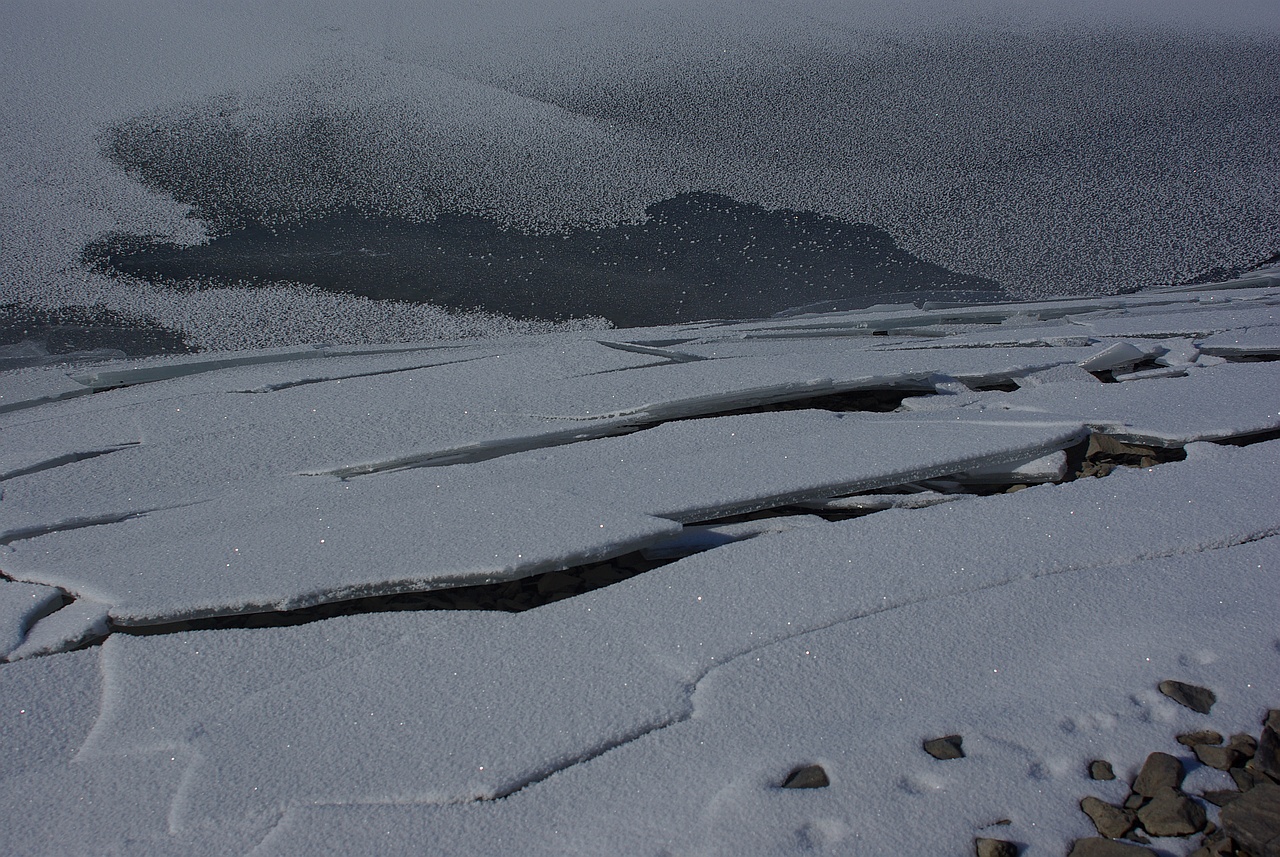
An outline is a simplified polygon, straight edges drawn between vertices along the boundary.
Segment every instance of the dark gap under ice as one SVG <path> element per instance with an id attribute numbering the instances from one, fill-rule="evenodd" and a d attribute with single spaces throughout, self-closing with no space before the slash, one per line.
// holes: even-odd
<path id="1" fill-rule="evenodd" d="M 497 583 L 419 592 L 400 593 L 329 602 L 293 610 L 246 613 L 144 625 L 111 625 L 110 633 L 149 636 L 194 630 L 281 627 L 303 624 L 344 615 L 415 610 L 464 610 L 522 612 L 602 588 L 708 550 L 757 536 L 703 540 L 703 547 L 667 552 L 648 548 L 578 566 Z M 1068 462 L 1062 484 L 1086 477 L 1103 478 L 1119 467 L 1150 467 L 1187 458 L 1181 447 L 1162 448 L 1124 442 L 1097 431 L 1066 451 Z M 804 506 L 786 505 L 689 524 L 685 528 L 715 526 L 813 515 L 832 522 L 876 514 L 876 510 L 820 510 Z M 942 489 L 975 496 L 1014 493 L 1029 486 L 1018 482 L 952 483 Z M 1217 441 L 1224 444 L 1245 445 L 1280 438 L 1280 432 L 1269 432 Z M 874 493 L 890 493 L 932 486 L 891 486 L 875 489 Z M 102 638 L 83 644 L 96 645 Z"/>

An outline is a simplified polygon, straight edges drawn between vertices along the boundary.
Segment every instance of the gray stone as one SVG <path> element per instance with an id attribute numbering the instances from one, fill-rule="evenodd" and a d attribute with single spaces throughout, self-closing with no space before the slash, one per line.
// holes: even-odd
<path id="1" fill-rule="evenodd" d="M 1171 788 L 1164 788 L 1151 798 L 1153 799 L 1137 812 L 1138 820 L 1144 830 L 1151 835 L 1159 837 L 1172 836 L 1188 836 L 1202 830 L 1205 826 L 1207 818 L 1204 809 L 1185 795 Z"/>
<path id="2" fill-rule="evenodd" d="M 1199 730 L 1194 732 L 1181 734 L 1176 737 L 1177 742 L 1188 747 L 1193 747 L 1204 744 L 1218 745 L 1223 742 L 1223 736 L 1218 732 L 1211 730 Z"/>
<path id="3" fill-rule="evenodd" d="M 1149 755 L 1131 787 L 1135 793 L 1151 798 L 1160 790 L 1166 788 L 1177 789 L 1181 785 L 1184 775 L 1182 763 L 1176 757 L 1160 752 L 1154 752 Z"/>
<path id="4" fill-rule="evenodd" d="M 924 750 L 930 755 L 939 760 L 948 760 L 961 758 L 965 756 L 962 747 L 962 737 L 958 735 L 951 735 L 929 740 L 923 743 Z"/>
<path id="5" fill-rule="evenodd" d="M 1110 763 L 1104 760 L 1095 760 L 1090 762 L 1089 767 L 1089 775 L 1092 780 L 1107 781 L 1114 780 L 1116 777 L 1113 768 Z"/>
<path id="6" fill-rule="evenodd" d="M 1113 839 L 1122 837 L 1132 829 L 1137 817 L 1133 810 L 1118 807 L 1108 804 L 1093 796 L 1087 796 L 1080 801 L 1080 808 L 1091 820 L 1100 835 Z"/>
<path id="7" fill-rule="evenodd" d="M 1242 759 L 1241 754 L 1231 747 L 1222 747 L 1203 744 L 1194 746 L 1193 751 L 1197 759 L 1206 766 L 1220 770 L 1226 771 L 1235 766 Z"/>
<path id="8" fill-rule="evenodd" d="M 1018 849 L 1014 843 L 1004 840 L 985 838 L 976 838 L 975 843 L 975 850 L 977 857 L 1017 857 Z"/>
<path id="9" fill-rule="evenodd" d="M 1075 840 L 1067 857 L 1157 857 L 1156 853 L 1150 849 L 1109 839 L 1099 837 Z"/>
<path id="10" fill-rule="evenodd" d="M 801 789 L 825 788 L 831 784 L 825 771 L 820 765 L 812 764 L 806 766 L 798 767 L 790 772 L 782 784 L 782 788 Z"/>
<path id="11" fill-rule="evenodd" d="M 1270 783 L 1261 783 L 1241 797 L 1222 809 L 1219 816 L 1219 827 L 1243 849 L 1248 851 L 1255 857 L 1280 857 L 1280 786 Z"/>
<path id="12" fill-rule="evenodd" d="M 1158 686 L 1159 691 L 1176 702 L 1201 714 L 1208 714 L 1217 697 L 1210 689 L 1173 680 L 1164 680 Z"/>
<path id="13" fill-rule="evenodd" d="M 1136 810 L 1146 803 L 1150 799 L 1145 796 L 1135 793 L 1131 793 L 1123 803 L 1124 808 Z"/>

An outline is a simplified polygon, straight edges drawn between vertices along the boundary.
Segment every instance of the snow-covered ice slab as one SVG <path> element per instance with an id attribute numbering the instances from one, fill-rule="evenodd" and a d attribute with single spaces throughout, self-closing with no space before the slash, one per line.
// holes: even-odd
<path id="1" fill-rule="evenodd" d="M 90 641 L 105 637 L 108 632 L 108 609 L 106 605 L 82 599 L 73 602 L 38 620 L 33 624 L 20 645 L 7 654 L 10 661 L 67 651 Z"/>
<path id="2" fill-rule="evenodd" d="M 970 853 L 975 835 L 1027 843 L 1027 854 L 1064 855 L 1075 838 L 1096 835 L 1077 803 L 1087 793 L 1118 803 L 1151 748 L 1180 753 L 1170 734 L 1200 728 L 1206 720 L 1156 694 L 1155 685 L 1171 676 L 1218 689 L 1213 722 L 1224 728 L 1255 729 L 1258 711 L 1274 705 L 1275 654 L 1257 643 L 1274 632 L 1255 599 L 1280 600 L 1279 579 L 1265 569 L 1276 549 L 1268 544 L 1251 544 L 1193 556 L 1159 559 L 1028 580 L 902 606 L 763 647 L 717 668 L 696 685 L 693 716 L 560 773 L 501 801 L 458 806 L 334 801 L 292 806 L 254 853 L 266 857 L 356 849 L 375 839 L 382 854 L 414 855 L 429 841 L 431 853 L 497 854 L 512 841 L 529 855 L 563 855 L 568 843 L 582 853 L 780 855 L 812 852 L 894 854 L 927 836 L 930 853 Z M 827 789 L 797 792 L 777 788 L 789 770 L 818 761 L 832 780 Z M 939 763 L 920 750 L 921 739 L 961 733 L 967 758 Z M 1085 778 L 1093 758 L 1110 759 L 1122 781 L 1102 784 Z"/>
<path id="3" fill-rule="evenodd" d="M 912 629 L 937 624 L 953 636 L 977 635 L 992 652 L 992 626 L 952 622 L 949 598 L 1043 576 L 1064 578 L 1094 570 L 1123 594 L 1134 563 L 1193 554 L 1200 575 L 1221 549 L 1257 541 L 1272 553 L 1280 515 L 1265 499 L 1280 471 L 1280 444 L 1263 444 L 1241 450 L 1196 446 L 1186 462 L 1072 483 L 791 531 L 725 546 L 592 593 L 520 615 L 421 613 L 350 617 L 295 628 L 186 633 L 160 638 L 110 637 L 103 646 L 107 687 L 104 709 L 81 756 L 180 751 L 193 760 L 173 803 L 174 829 L 191 829 L 310 803 L 449 803 L 506 794 L 666 726 L 692 719 L 723 663 L 744 663 L 808 632 L 842 627 L 856 650 L 861 619 L 919 604 Z M 1166 623 L 1156 614 L 1124 628 L 1137 639 Z M 934 695 L 933 716 L 945 730 L 951 708 L 946 695 Z M 1016 614 L 1034 627 L 1048 615 L 1041 609 Z M 1229 586 L 1232 578 L 1213 574 L 1204 586 Z M 901 672 L 887 661 L 877 682 Z M 1016 589 L 1002 600 L 1008 610 L 1019 601 Z M 1259 642 L 1256 658 L 1275 657 Z M 413 681 L 403 679 L 406 664 L 413 664 Z M 661 770 L 635 775 L 662 780 Z"/>
<path id="4" fill-rule="evenodd" d="M 315 357 L 265 361 L 244 353 L 77 368 L 129 386 L 66 397 L 51 368 L 0 374 L 0 395 L 20 391 L 23 406 L 0 413 L 0 573 L 0 593 L 43 593 L 42 609 L 8 597 L 11 663 L 0 664 L 0 806 L 0 852 L 17 853 L 250 854 L 345 852 L 510 854 L 513 841 L 528 852 L 785 854 L 808 849 L 965 853 L 994 820 L 1031 853 L 1064 854 L 1068 839 L 1091 832 L 1076 806 L 1084 793 L 1123 798 L 1084 778 L 1085 762 L 1104 755 L 1127 777 L 1150 750 L 1178 752 L 1174 732 L 1208 725 L 1225 733 L 1250 730 L 1277 699 L 1273 611 L 1279 516 L 1270 493 L 1280 474 L 1276 364 L 1236 362 L 1248 349 L 1215 353 L 1218 343 L 1257 344 L 1273 327 L 1256 323 L 1280 289 L 1235 289 L 962 308 L 890 309 L 807 318 L 370 349 L 314 349 Z M 299 617 L 255 616 L 273 627 L 178 632 L 133 624 L 510 578 L 645 549 L 682 559 L 607 587 L 520 613 L 420 611 L 348 615 L 285 628 Z M 905 494 L 836 498 L 932 480 L 1054 481 L 1088 428 L 1149 444 L 1186 445 L 1187 460 L 923 508 Z M 1145 361 L 1124 383 L 1102 383 L 1079 365 L 1120 342 L 1179 378 L 1147 378 Z M 1178 708 L 1153 690 L 1166 677 L 1212 686 L 1219 700 L 1208 719 Z M 816 761 L 828 768 L 832 786 L 803 793 L 774 788 L 793 766 Z M 915 395 L 893 413 L 840 412 L 849 391 Z M 968 758 L 942 764 L 922 755 L 921 739 L 962 732 Z M 760 511 L 792 503 L 825 513 L 903 505 L 839 523 Z M 110 636 L 87 651 L 56 652 L 100 632 Z M 705 519 L 750 512 L 750 521 L 699 526 Z"/>
<path id="5" fill-rule="evenodd" d="M 1272 362 L 1190 369 L 1184 377 L 1152 378 L 1109 384 L 1074 382 L 1046 384 L 1006 394 L 989 394 L 962 410 L 978 412 L 1079 419 L 1091 426 L 1127 440 L 1172 446 L 1200 440 L 1218 440 L 1280 429 L 1280 367 Z"/>
<path id="6" fill-rule="evenodd" d="M 109 606 L 113 621 L 132 624 L 265 609 L 283 610 L 371 595 L 494 582 L 582 563 L 631 550 L 679 530 L 678 524 L 527 485 L 484 486 L 453 476 L 413 474 L 410 478 L 356 483 L 298 478 L 295 482 L 222 497 L 202 503 L 141 514 L 110 524 L 82 526 L 13 542 L 0 560 L 11 576 L 44 581 Z"/>
<path id="7" fill-rule="evenodd" d="M 673 521 L 695 521 L 986 467 L 1020 464 L 1076 442 L 1084 429 L 1072 422 L 962 424 L 934 417 L 904 420 L 810 411 L 794 411 L 677 422 L 620 438 L 607 438 L 471 465 L 416 470 L 351 479 L 296 476 L 254 489 L 90 525 L 75 521 L 55 532 L 12 537 L 3 561 L 8 575 L 53 585 L 110 606 L 113 620 L 132 624 L 252 610 L 293 608 L 369 595 L 486 583 L 530 575 L 628 552 L 679 529 Z"/>
<path id="8" fill-rule="evenodd" d="M 12 582 L 7 580 L 0 580 L 0 658 L 5 658 L 22 644 L 30 628 L 41 617 L 55 610 L 64 595 L 56 588 L 37 584 Z"/>

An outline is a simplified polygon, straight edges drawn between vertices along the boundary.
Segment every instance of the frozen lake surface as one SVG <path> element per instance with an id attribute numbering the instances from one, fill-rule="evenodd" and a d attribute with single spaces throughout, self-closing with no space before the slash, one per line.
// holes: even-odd
<path id="1" fill-rule="evenodd" d="M 7 752 L 0 842 L 8 853 L 258 854 L 793 853 L 971 853 L 975 837 L 1015 841 L 1026 855 L 1060 855 L 1093 828 L 1076 804 L 1088 793 L 1116 803 L 1149 751 L 1183 758 L 1189 793 L 1231 787 L 1227 774 L 1200 765 L 1173 737 L 1188 730 L 1253 731 L 1278 696 L 1275 480 L 1280 476 L 1280 284 L 1269 274 L 1216 287 L 1106 298 L 936 308 L 892 307 L 771 320 L 367 347 L 313 347 L 31 367 L 0 373 L 0 735 Z M 1217 699 L 1204 715 L 1157 692 L 1167 679 L 1208 687 Z M 790 771 L 816 763 L 828 781 L 821 789 L 781 788 Z M 921 742 L 956 734 L 963 757 L 932 759 Z M 1119 781 L 1088 779 L 1095 759 L 1111 762 Z M 1164 837 L 1162 853 L 1189 854 L 1193 842 Z"/>

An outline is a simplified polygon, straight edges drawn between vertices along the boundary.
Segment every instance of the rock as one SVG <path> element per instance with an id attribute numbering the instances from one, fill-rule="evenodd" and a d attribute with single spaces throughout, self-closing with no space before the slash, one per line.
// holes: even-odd
<path id="1" fill-rule="evenodd" d="M 1260 773 L 1257 773 L 1251 769 L 1243 767 L 1230 768 L 1228 772 L 1238 788 L 1241 792 L 1245 792 L 1249 791 L 1260 782 L 1267 782 L 1266 778 Z"/>
<path id="2" fill-rule="evenodd" d="M 1207 819 L 1204 809 L 1185 795 L 1171 788 L 1164 788 L 1151 798 L 1153 799 L 1137 812 L 1138 821 L 1146 832 L 1156 837 L 1175 836 L 1188 836 L 1203 829 Z"/>
<path id="3" fill-rule="evenodd" d="M 1203 744 L 1194 746 L 1193 750 L 1196 757 L 1203 765 L 1220 770 L 1226 771 L 1235 766 L 1242 758 L 1239 752 L 1230 747 L 1222 747 Z"/>
<path id="4" fill-rule="evenodd" d="M 1232 735 L 1228 742 L 1227 746 L 1235 750 L 1244 758 L 1252 758 L 1256 753 L 1258 742 L 1253 736 L 1246 733 L 1240 733 Z"/>
<path id="5" fill-rule="evenodd" d="M 1136 810 L 1145 804 L 1149 799 L 1145 796 L 1135 793 L 1131 793 L 1126 799 L 1123 804 L 1123 808 Z"/>
<path id="6" fill-rule="evenodd" d="M 1218 732 L 1211 730 L 1201 730 L 1193 732 L 1181 734 L 1176 737 L 1177 742 L 1188 747 L 1193 747 L 1204 744 L 1217 745 L 1223 743 L 1223 736 Z"/>
<path id="7" fill-rule="evenodd" d="M 1014 843 L 1003 840 L 987 838 L 976 838 L 975 843 L 975 850 L 977 857 L 1017 857 L 1018 849 Z"/>
<path id="8" fill-rule="evenodd" d="M 1235 790 L 1212 790 L 1203 792 L 1202 796 L 1204 800 L 1222 808 L 1242 796 L 1243 792 Z"/>
<path id="9" fill-rule="evenodd" d="M 1137 817 L 1133 810 L 1117 807 L 1106 803 L 1095 797 L 1087 796 L 1080 801 L 1080 808 L 1092 821 L 1098 833 L 1104 837 L 1113 839 L 1122 837 L 1132 829 Z"/>
<path id="10" fill-rule="evenodd" d="M 825 771 L 820 765 L 812 764 L 799 767 L 791 771 L 782 783 L 782 788 L 801 789 L 825 788 L 831 784 Z"/>
<path id="11" fill-rule="evenodd" d="M 1155 751 L 1148 756 L 1141 770 L 1135 779 L 1132 787 L 1133 792 L 1148 797 L 1154 797 L 1159 790 L 1166 788 L 1177 789 L 1181 785 L 1184 775 L 1184 770 L 1181 762 L 1171 755 Z"/>
<path id="12" fill-rule="evenodd" d="M 962 737 L 958 735 L 950 735 L 939 738 L 928 740 L 923 743 L 924 750 L 936 759 L 943 760 L 959 759 L 965 756 L 962 747 Z"/>
<path id="13" fill-rule="evenodd" d="M 1067 857 L 1157 857 L 1154 851 L 1137 845 L 1133 845 L 1099 837 L 1075 840 Z"/>
<path id="14" fill-rule="evenodd" d="M 1219 826 L 1223 832 L 1254 857 L 1280 857 L 1280 787 L 1272 783 L 1261 783 L 1221 810 L 1219 817 Z"/>
<path id="15" fill-rule="evenodd" d="M 1090 762 L 1089 767 L 1089 777 L 1094 780 L 1107 781 L 1114 780 L 1116 777 L 1113 768 L 1110 763 L 1104 760 L 1095 760 Z"/>
<path id="16" fill-rule="evenodd" d="M 1208 714 L 1217 697 L 1210 689 L 1173 680 L 1164 680 L 1157 686 L 1160 692 L 1176 702 L 1201 714 Z"/>
<path id="17" fill-rule="evenodd" d="M 1280 735 L 1269 723 L 1276 718 L 1274 711 L 1268 719 L 1268 724 L 1264 726 L 1254 754 L 1245 767 L 1253 772 L 1260 772 L 1280 783 Z"/>

